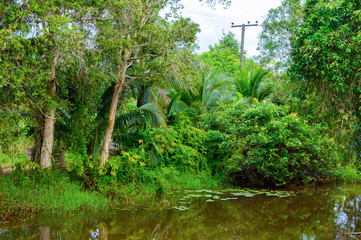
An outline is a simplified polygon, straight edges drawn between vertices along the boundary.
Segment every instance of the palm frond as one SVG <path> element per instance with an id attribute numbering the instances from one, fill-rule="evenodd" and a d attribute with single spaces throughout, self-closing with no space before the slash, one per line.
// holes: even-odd
<path id="1" fill-rule="evenodd" d="M 262 101 L 269 97 L 273 93 L 273 89 L 269 82 L 268 73 L 267 71 L 261 68 L 256 67 L 252 69 L 246 69 L 248 68 L 243 69 L 235 76 L 235 80 L 234 84 L 235 88 L 235 91 L 241 93 L 245 97 L 256 98 L 260 101 Z"/>

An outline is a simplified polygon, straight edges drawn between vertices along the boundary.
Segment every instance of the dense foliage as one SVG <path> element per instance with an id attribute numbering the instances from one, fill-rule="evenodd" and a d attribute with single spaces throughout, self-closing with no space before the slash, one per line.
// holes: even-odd
<path id="1" fill-rule="evenodd" d="M 198 25 L 176 13 L 182 7 L 177 0 L 129 0 L 84 2 L 50 1 L 29 1 L 25 3 L 14 1 L 0 3 L 0 175 L 12 168 L 15 174 L 0 178 L 0 215 L 16 216 L 1 206 L 18 211 L 51 212 L 64 206 L 70 211 L 86 209 L 85 201 L 94 197 L 93 206 L 99 206 L 147 201 L 168 191 L 179 189 L 223 186 L 228 184 L 281 187 L 336 179 L 359 180 L 355 166 L 359 163 L 356 152 L 360 152 L 360 55 L 360 2 L 355 0 L 314 1 L 284 0 L 279 8 L 271 10 L 265 22 L 260 44 L 262 67 L 249 57 L 245 59 L 243 67 L 239 67 L 239 44 L 233 33 L 224 33 L 220 41 L 200 55 L 194 53 Z M 45 201 L 39 205 L 37 195 L 60 196 L 61 201 L 70 195 L 64 187 L 79 193 L 70 205 L 61 205 L 59 201 Z M 229 4 L 227 0 L 203 0 L 206 5 Z M 29 208 L 21 208 L 26 199 L 31 199 Z M 101 197 L 108 198 L 104 205 L 98 201 Z M 32 191 L 32 184 L 38 187 Z"/>
<path id="2" fill-rule="evenodd" d="M 321 112 L 329 125 L 335 131 L 335 135 L 346 136 L 340 139 L 340 142 L 346 140 L 349 133 L 353 131 L 355 136 L 353 137 L 354 145 L 358 155 L 360 151 L 359 148 L 360 144 L 359 140 L 360 104 L 360 85 L 361 73 L 359 68 L 361 61 L 359 54 L 361 49 L 360 18 L 361 5 L 359 1 L 344 1 L 340 0 L 335 2 L 325 1 L 307 1 L 305 8 L 305 14 L 303 22 L 292 42 L 292 52 L 291 79 L 297 83 L 298 89 L 295 91 L 302 97 L 321 102 L 318 111 Z"/>
<path id="3" fill-rule="evenodd" d="M 269 185 L 267 184 L 282 185 L 292 183 L 306 183 L 316 179 L 326 178 L 332 176 L 333 156 L 333 141 L 323 134 L 320 126 L 313 126 L 301 118 L 295 113 L 290 113 L 287 106 L 278 106 L 269 102 L 260 103 L 255 100 L 250 108 L 239 104 L 225 106 L 220 114 L 211 113 L 203 117 L 202 127 L 210 130 L 207 141 L 209 158 L 217 161 L 218 171 L 225 171 L 233 183 L 242 184 Z M 219 140 L 215 147 L 215 140 Z"/>

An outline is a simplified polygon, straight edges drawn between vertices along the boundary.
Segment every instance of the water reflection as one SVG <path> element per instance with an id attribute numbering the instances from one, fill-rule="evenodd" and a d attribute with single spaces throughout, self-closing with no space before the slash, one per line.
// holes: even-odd
<path id="1" fill-rule="evenodd" d="M 51 238 L 50 232 L 50 228 L 46 226 L 45 227 L 41 227 L 40 230 L 40 240 L 50 240 Z"/>
<path id="2" fill-rule="evenodd" d="M 183 211 L 172 209 L 161 211 L 147 211 L 143 210 L 115 212 L 98 215 L 88 215 L 65 217 L 43 217 L 35 219 L 31 222 L 6 224 L 3 228 L 0 227 L 0 239 L 130 239 L 261 239 L 355 239 L 358 235 L 349 235 L 349 233 L 361 232 L 361 185 L 353 185 L 340 187 L 323 188 L 311 193 L 300 193 L 293 197 L 284 198 L 268 197 L 263 194 L 253 197 L 239 197 L 235 200 L 207 202 L 205 197 L 194 197 L 187 206 L 189 210 Z"/>

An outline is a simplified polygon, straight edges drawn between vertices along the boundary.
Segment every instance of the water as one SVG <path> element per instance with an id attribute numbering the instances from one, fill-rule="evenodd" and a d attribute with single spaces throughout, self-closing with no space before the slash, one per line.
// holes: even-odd
<path id="1" fill-rule="evenodd" d="M 154 211 L 149 210 L 113 211 L 109 213 L 80 215 L 67 217 L 61 216 L 45 216 L 30 220 L 7 223 L 0 222 L 0 239 L 145 239 L 266 239 L 361 239 L 361 235 L 349 233 L 361 232 L 361 185 L 346 185 L 342 186 L 324 187 L 318 189 L 294 193 L 275 192 L 271 193 L 252 191 L 222 191 L 218 192 L 206 191 L 179 192 L 167 195 L 163 200 L 169 207 L 163 210 Z"/>

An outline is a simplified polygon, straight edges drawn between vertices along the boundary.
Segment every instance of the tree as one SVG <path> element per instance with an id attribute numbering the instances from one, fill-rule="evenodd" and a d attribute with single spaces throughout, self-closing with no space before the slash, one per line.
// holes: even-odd
<path id="1" fill-rule="evenodd" d="M 298 91 L 301 95 L 317 93 L 321 101 L 321 111 L 327 113 L 328 121 L 335 119 L 337 120 L 336 124 L 339 129 L 343 130 L 344 121 L 343 117 L 349 112 L 357 119 L 358 125 L 361 119 L 360 113 L 361 73 L 360 69 L 361 61 L 360 50 L 361 52 L 361 14 L 360 16 L 361 5 L 360 1 L 356 0 L 318 1 L 310 0 L 306 3 L 303 23 L 292 40 L 292 48 L 291 55 L 292 59 L 291 74 L 291 79 L 299 85 Z M 356 130 L 356 135 L 354 139 L 358 148 L 361 146 L 358 141 L 359 138 Z M 342 135 L 344 131 L 336 135 Z"/>
<path id="2" fill-rule="evenodd" d="M 162 62 L 167 59 L 168 53 L 186 47 L 191 43 L 195 41 L 195 35 L 198 30 L 197 25 L 185 19 L 173 20 L 172 23 L 160 18 L 159 11 L 165 7 L 168 2 L 172 4 L 172 1 L 162 0 L 146 0 L 142 1 L 130 0 L 122 0 L 124 1 L 104 2 L 102 6 L 103 11 L 100 12 L 96 18 L 97 24 L 97 43 L 105 55 L 112 73 L 111 81 L 115 82 L 114 90 L 108 116 L 108 121 L 99 157 L 100 165 L 104 166 L 108 157 L 116 115 L 120 95 L 127 85 L 131 82 L 141 78 L 150 79 L 154 78 L 153 71 L 149 71 L 156 69 L 157 63 Z M 131 77 L 132 70 L 137 70 L 137 66 L 142 66 L 138 71 L 134 71 Z"/>
<path id="3" fill-rule="evenodd" d="M 8 108 L 12 110 L 19 111 L 23 110 L 35 113 L 38 125 L 41 130 L 42 143 L 40 149 L 40 164 L 43 169 L 51 166 L 51 158 L 54 141 L 54 132 L 56 116 L 56 109 L 61 105 L 57 93 L 57 87 L 63 81 L 57 77 L 59 70 L 66 68 L 69 61 L 73 61 L 81 55 L 80 50 L 84 48 L 85 43 L 82 32 L 73 24 L 72 17 L 79 7 L 78 3 L 71 3 L 67 1 L 46 1 L 44 2 L 32 1 L 21 2 L 17 1 L 8 1 L 0 4 L 0 43 L 1 49 L 0 62 L 1 88 L 5 87 L 10 88 L 14 97 L 13 105 L 8 104 Z"/>
<path id="4" fill-rule="evenodd" d="M 205 2 L 208 6 L 212 6 L 212 7 L 216 5 L 217 3 L 223 5 L 224 7 L 228 7 L 231 3 L 231 0 L 198 0 L 201 2 Z"/>
<path id="5" fill-rule="evenodd" d="M 202 53 L 199 57 L 201 61 L 205 66 L 213 71 L 221 72 L 230 76 L 231 76 L 236 72 L 240 71 L 239 64 L 239 44 L 234 34 L 229 31 L 226 35 L 223 31 L 223 35 L 219 42 L 219 43 L 212 45 L 214 46 L 209 46 L 210 51 Z"/>
<path id="6" fill-rule="evenodd" d="M 223 35 L 218 44 L 213 45 L 209 46 L 209 50 L 211 51 L 215 51 L 219 50 L 221 51 L 230 50 L 231 53 L 235 55 L 240 55 L 239 51 L 240 45 L 234 33 L 230 32 L 229 32 L 226 34 L 223 30 Z"/>
<path id="7" fill-rule="evenodd" d="M 235 99 L 233 93 L 233 79 L 224 74 L 216 72 L 207 72 L 198 82 L 194 82 L 192 86 L 187 86 L 173 85 L 173 89 L 169 90 L 169 96 L 171 99 L 171 101 L 167 107 L 166 111 L 166 115 L 169 117 L 176 114 L 181 111 L 185 111 L 195 116 L 198 116 L 205 113 L 209 111 L 214 111 L 220 104 L 232 101 Z"/>
<path id="8" fill-rule="evenodd" d="M 304 3 L 304 0 L 283 0 L 280 6 L 269 11 L 266 18 L 261 25 L 263 29 L 259 37 L 258 50 L 260 51 L 260 55 L 258 58 L 261 64 L 267 65 L 271 65 L 277 69 L 285 69 L 290 63 L 291 37 L 293 37 L 301 23 L 303 14 L 302 7 Z"/>
<path id="9" fill-rule="evenodd" d="M 228 34 L 223 33 L 223 37 L 219 41 L 219 43 L 209 47 L 210 51 L 203 53 L 200 57 L 203 63 L 212 70 L 226 74 L 232 78 L 233 87 L 228 90 L 232 91 L 231 95 L 236 96 L 237 91 L 240 99 L 245 102 L 249 102 L 250 99 L 256 98 L 261 101 L 270 96 L 273 91 L 270 83 L 269 72 L 263 69 L 251 59 L 246 59 L 243 67 L 239 68 L 239 43 L 233 33 L 229 32 Z"/>
<path id="10" fill-rule="evenodd" d="M 260 102 L 266 99 L 273 93 L 273 89 L 270 80 L 269 76 L 270 76 L 269 72 L 262 68 L 257 65 L 252 66 L 247 68 L 243 67 L 240 73 L 236 74 L 234 78 L 235 91 L 239 93 L 241 98 L 244 102 L 252 103 L 253 99 L 257 99 Z"/>

